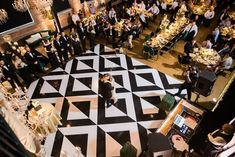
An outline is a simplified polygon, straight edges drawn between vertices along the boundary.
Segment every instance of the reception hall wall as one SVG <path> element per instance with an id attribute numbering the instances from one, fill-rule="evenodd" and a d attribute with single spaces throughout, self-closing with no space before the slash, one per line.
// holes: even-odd
<path id="1" fill-rule="evenodd" d="M 24 27 L 24 28 L 12 30 L 9 32 L 2 34 L 0 34 L 0 45 L 4 43 L 4 36 L 9 34 L 13 41 L 16 41 L 24 37 L 34 33 L 42 30 L 46 30 L 50 29 L 50 30 L 54 31 L 55 29 L 54 23 L 52 19 L 50 19 L 41 13 L 41 12 L 34 8 L 29 8 L 29 10 L 34 20 L 34 22 L 32 25 Z M 68 26 L 70 21 L 68 20 L 70 15 L 71 9 L 79 10 L 82 6 L 82 5 L 80 2 L 80 0 L 68 0 L 69 4 L 71 8 L 58 12 L 58 17 L 62 28 Z M 54 0 L 54 4 L 55 6 L 59 4 L 60 5 L 64 3 L 57 3 L 58 0 Z M 64 7 L 55 7 L 60 9 Z M 0 26 L 1 28 L 1 24 Z"/>

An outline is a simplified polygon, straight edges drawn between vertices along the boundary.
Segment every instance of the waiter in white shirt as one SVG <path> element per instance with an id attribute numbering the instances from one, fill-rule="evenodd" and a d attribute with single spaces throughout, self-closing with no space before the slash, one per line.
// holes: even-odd
<path id="1" fill-rule="evenodd" d="M 190 41 L 194 38 L 195 38 L 198 32 L 198 27 L 194 21 L 190 23 L 185 27 L 185 28 L 183 32 L 184 34 L 184 38 L 186 41 Z"/>
<path id="2" fill-rule="evenodd" d="M 171 10 L 175 10 L 179 5 L 178 0 L 174 0 L 174 1 L 170 9 Z"/>
<path id="3" fill-rule="evenodd" d="M 138 4 L 139 9 L 144 10 L 146 9 L 146 6 L 142 0 L 140 4 Z"/>

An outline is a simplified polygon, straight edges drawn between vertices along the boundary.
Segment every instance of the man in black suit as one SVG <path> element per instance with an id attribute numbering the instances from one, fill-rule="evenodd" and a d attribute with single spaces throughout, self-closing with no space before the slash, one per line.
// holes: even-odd
<path id="1" fill-rule="evenodd" d="M 82 46 L 83 52 L 87 51 L 86 50 L 86 33 L 84 28 L 81 22 L 79 22 L 77 23 L 78 27 L 77 25 L 77 30 Z"/>
<path id="2" fill-rule="evenodd" d="M 187 99 L 190 100 L 191 98 L 192 91 L 194 90 L 197 84 L 199 76 L 198 68 L 195 66 L 190 66 L 186 71 L 184 74 L 185 80 L 183 84 L 181 84 L 181 86 L 179 88 L 177 93 L 173 95 L 177 96 L 181 93 L 183 89 L 186 89 L 187 91 L 187 95 L 188 95 Z"/>
<path id="3" fill-rule="evenodd" d="M 191 41 L 186 42 L 185 46 L 184 44 L 184 52 L 185 52 L 187 57 L 189 57 L 189 54 L 192 53 L 193 53 L 193 49 L 197 47 L 198 47 L 196 43 L 196 40 L 193 40 Z"/>
<path id="4" fill-rule="evenodd" d="M 2 60 L 0 60 L 0 65 L 2 69 L 2 72 L 5 77 L 10 84 L 11 84 L 12 88 L 16 88 L 16 86 L 14 82 L 16 82 L 23 90 L 23 85 L 18 78 L 16 74 L 14 69 L 8 64 L 4 64 L 6 63 Z"/>
<path id="5" fill-rule="evenodd" d="M 36 53 L 35 55 L 27 45 L 25 48 L 26 49 L 26 53 L 24 54 L 24 58 L 26 61 L 29 67 L 30 72 L 36 76 L 36 77 L 40 77 L 38 75 L 38 73 L 42 73 L 43 71 L 43 70 L 40 65 L 39 60 L 36 55 Z"/>
<path id="6" fill-rule="evenodd" d="M 54 37 L 54 41 L 53 42 L 54 46 L 57 51 L 60 61 L 61 64 L 63 64 L 63 61 L 66 59 L 62 56 L 64 56 L 63 53 L 63 49 L 62 45 L 61 45 L 59 40 L 59 36 L 56 34 Z"/>
<path id="7" fill-rule="evenodd" d="M 72 54 L 73 56 L 70 44 L 70 40 L 68 36 L 67 36 L 62 30 L 61 35 L 59 39 L 61 45 L 63 50 L 62 49 L 64 57 L 64 58 L 66 61 L 67 63 L 68 59 L 68 51 L 72 57 Z"/>

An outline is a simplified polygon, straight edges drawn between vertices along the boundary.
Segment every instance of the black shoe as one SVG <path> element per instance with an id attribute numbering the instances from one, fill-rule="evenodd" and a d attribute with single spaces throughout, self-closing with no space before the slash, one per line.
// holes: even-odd
<path id="1" fill-rule="evenodd" d="M 108 108 L 113 105 L 111 103 L 106 106 Z"/>

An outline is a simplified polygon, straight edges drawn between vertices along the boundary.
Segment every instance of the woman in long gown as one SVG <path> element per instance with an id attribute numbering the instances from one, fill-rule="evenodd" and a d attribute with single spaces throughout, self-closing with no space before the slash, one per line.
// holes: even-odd
<path id="1" fill-rule="evenodd" d="M 12 64 L 13 63 L 15 67 L 19 72 L 20 77 L 23 79 L 27 87 L 28 87 L 33 80 L 32 74 L 30 72 L 27 64 L 21 60 L 18 56 L 14 56 L 12 60 Z"/>
<path id="2" fill-rule="evenodd" d="M 71 44 L 72 45 L 74 52 L 74 54 L 79 55 L 83 54 L 82 53 L 81 45 L 80 44 L 80 40 L 77 32 L 74 31 L 74 29 L 73 27 L 70 34 Z"/>
<path id="3" fill-rule="evenodd" d="M 45 39 L 41 42 L 43 42 L 43 44 L 46 54 L 47 52 L 48 58 L 53 69 L 54 69 L 60 66 L 60 64 L 54 50 L 53 51 L 52 43 L 49 41 L 51 40 Z"/>

